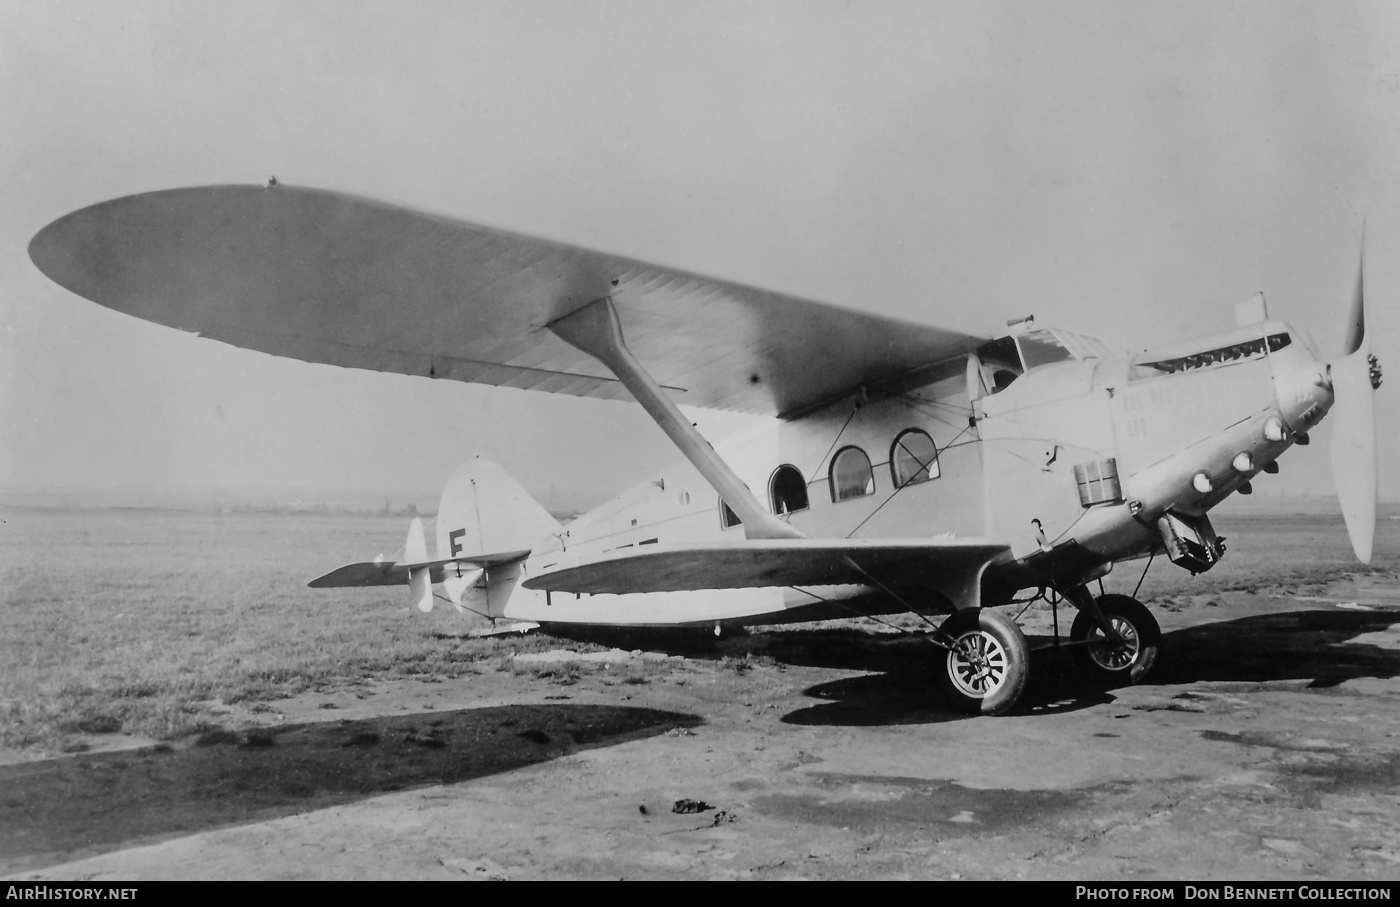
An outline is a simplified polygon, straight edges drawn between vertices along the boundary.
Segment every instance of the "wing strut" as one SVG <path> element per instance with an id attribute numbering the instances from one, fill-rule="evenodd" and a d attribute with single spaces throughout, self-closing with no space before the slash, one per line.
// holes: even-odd
<path id="1" fill-rule="evenodd" d="M 797 539 L 806 537 L 799 530 L 769 513 L 681 411 L 625 345 L 620 321 L 611 298 L 604 297 L 546 325 L 553 334 L 604 364 L 637 400 L 656 423 L 739 517 L 748 539 Z"/>

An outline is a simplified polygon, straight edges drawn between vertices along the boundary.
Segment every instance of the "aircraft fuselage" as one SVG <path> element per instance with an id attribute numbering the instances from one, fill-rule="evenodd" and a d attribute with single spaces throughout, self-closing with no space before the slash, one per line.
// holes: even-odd
<path id="1" fill-rule="evenodd" d="M 1325 414 L 1333 401 L 1325 368 L 1286 323 L 1272 320 L 1133 356 L 1066 358 L 1040 364 L 1008 361 L 1006 338 L 967 358 L 936 364 L 907 379 L 718 445 L 718 452 L 761 502 L 812 538 L 918 538 L 954 534 L 1006 541 L 1011 555 L 989 567 L 982 584 L 989 605 L 1025 587 L 1078 584 L 1107 572 L 1113 563 L 1163 550 L 1195 573 L 1209 568 L 1223 552 L 1205 514 L 1266 468 Z M 604 552 L 637 545 L 699 542 L 734 537 L 744 530 L 693 466 L 683 461 L 571 523 L 560 543 L 567 550 Z M 694 619 L 741 619 L 743 612 L 774 606 L 797 608 L 815 604 L 808 590 L 738 590 L 687 594 L 706 598 Z M 870 588 L 854 586 L 820 590 L 820 599 L 869 597 Z M 727 597 L 750 602 L 730 608 L 714 602 Z"/>

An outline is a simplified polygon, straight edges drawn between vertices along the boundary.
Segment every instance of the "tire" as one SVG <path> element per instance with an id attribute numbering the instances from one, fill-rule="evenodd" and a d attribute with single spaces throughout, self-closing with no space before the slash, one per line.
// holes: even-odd
<path id="1" fill-rule="evenodd" d="M 1109 642 L 1101 628 L 1087 612 L 1081 610 L 1074 618 L 1070 632 L 1071 641 L 1088 643 L 1072 650 L 1075 661 L 1090 676 L 1099 681 L 1122 685 L 1140 684 L 1150 674 L 1158 659 L 1161 643 L 1161 631 L 1157 620 L 1143 604 L 1126 595 L 1106 594 L 1097 599 L 1100 610 L 1125 642 L 1117 648 Z"/>
<path id="2" fill-rule="evenodd" d="M 1029 651 L 1024 635 L 1014 621 L 996 611 L 981 609 L 969 609 L 955 613 L 940 626 L 944 641 L 953 643 L 953 648 L 937 658 L 937 676 L 949 705 L 958 711 L 976 715 L 1002 715 L 1014 708 L 1025 689 L 1029 672 Z"/>

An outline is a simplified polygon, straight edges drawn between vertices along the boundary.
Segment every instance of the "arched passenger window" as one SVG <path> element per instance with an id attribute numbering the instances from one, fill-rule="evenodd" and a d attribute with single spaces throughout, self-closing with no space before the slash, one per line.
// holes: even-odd
<path id="1" fill-rule="evenodd" d="M 721 523 L 722 529 L 729 529 L 741 525 L 742 522 L 735 512 L 721 498 L 719 504 Z"/>
<path id="2" fill-rule="evenodd" d="M 830 479 L 832 501 L 838 501 L 873 494 L 875 489 L 873 471 L 868 456 L 859 447 L 846 447 L 837 453 L 831 462 Z"/>
<path id="3" fill-rule="evenodd" d="M 771 477 L 769 487 L 772 510 L 777 515 L 789 514 L 808 509 L 809 505 L 808 493 L 805 477 L 795 466 L 785 464 L 779 467 Z"/>
<path id="4" fill-rule="evenodd" d="M 918 429 L 909 429 L 897 436 L 891 450 L 890 463 L 894 485 L 898 488 L 930 480 L 940 476 L 936 446 L 928 434 Z"/>

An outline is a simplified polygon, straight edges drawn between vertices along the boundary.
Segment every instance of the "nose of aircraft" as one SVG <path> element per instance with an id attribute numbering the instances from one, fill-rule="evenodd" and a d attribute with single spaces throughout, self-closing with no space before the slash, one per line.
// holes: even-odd
<path id="1" fill-rule="evenodd" d="M 1334 384 L 1329 364 L 1318 360 L 1312 353 L 1300 344 L 1295 344 L 1282 351 L 1271 354 L 1277 407 L 1289 432 L 1296 434 L 1306 434 L 1332 409 L 1335 402 Z"/>

